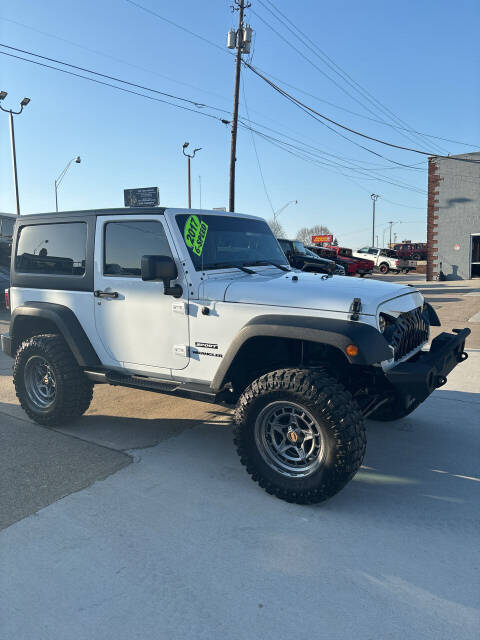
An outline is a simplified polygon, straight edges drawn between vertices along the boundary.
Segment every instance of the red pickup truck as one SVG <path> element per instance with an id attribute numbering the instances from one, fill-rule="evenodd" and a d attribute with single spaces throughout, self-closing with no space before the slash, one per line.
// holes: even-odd
<path id="1" fill-rule="evenodd" d="M 327 259 L 332 260 L 338 265 L 343 266 L 346 276 L 355 276 L 357 271 L 357 263 L 353 260 L 352 260 L 338 256 L 336 252 L 322 246 L 317 245 L 313 245 L 308 247 L 310 250 L 320 257 Z"/>
<path id="2" fill-rule="evenodd" d="M 352 260 L 355 264 L 356 273 L 361 277 L 367 275 L 372 274 L 374 267 L 374 262 L 370 260 L 356 257 L 352 253 L 352 249 L 336 246 L 331 245 L 326 247 L 326 248 L 335 252 L 338 257 L 345 259 Z"/>
<path id="3" fill-rule="evenodd" d="M 427 260 L 427 243 L 402 243 L 400 244 L 395 244 L 393 248 L 398 254 L 399 258 L 405 259 L 422 260 Z"/>

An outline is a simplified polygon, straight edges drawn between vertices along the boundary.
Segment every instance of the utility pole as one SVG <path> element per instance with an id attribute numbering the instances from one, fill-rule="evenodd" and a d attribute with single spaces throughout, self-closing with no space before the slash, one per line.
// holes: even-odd
<path id="1" fill-rule="evenodd" d="M 372 193 L 370 197 L 371 197 L 373 205 L 372 220 L 372 247 L 374 247 L 375 235 L 375 209 L 376 201 L 380 196 L 377 194 Z"/>
<path id="2" fill-rule="evenodd" d="M 250 48 L 252 29 L 247 25 L 245 28 L 243 22 L 244 14 L 244 10 L 251 6 L 250 2 L 243 0 L 235 0 L 231 11 L 238 11 L 239 17 L 237 32 L 233 29 L 229 31 L 227 41 L 227 47 L 232 49 L 236 47 L 235 75 L 234 92 L 233 111 L 231 135 L 230 170 L 229 181 L 229 211 L 233 212 L 235 208 L 235 174 L 236 152 L 239 98 L 241 65 L 241 59 L 242 53 L 250 53 Z"/>
<path id="3" fill-rule="evenodd" d="M 189 142 L 185 142 L 182 147 L 183 154 L 187 157 L 187 163 L 188 167 L 187 171 L 188 189 L 188 208 L 191 209 L 191 159 L 195 157 L 196 153 L 202 149 L 200 148 L 196 148 L 191 155 L 185 152 L 185 149 L 189 146 Z"/>
<path id="4" fill-rule="evenodd" d="M 0 110 L 9 113 L 10 133 L 11 144 L 12 162 L 14 186 L 16 205 L 16 215 L 20 216 L 19 192 L 18 183 L 15 139 L 13 114 L 18 115 L 22 113 L 24 107 L 28 105 L 31 100 L 28 98 L 24 98 L 20 103 L 20 111 L 14 111 L 11 109 L 5 109 L 0 105 Z M 6 91 L 0 91 L 0 102 L 4 100 L 7 95 L 8 95 Z"/>
<path id="5" fill-rule="evenodd" d="M 392 240 L 392 227 L 394 223 L 394 221 L 389 221 L 388 223 L 390 227 L 389 230 L 389 248 L 391 248 Z"/>

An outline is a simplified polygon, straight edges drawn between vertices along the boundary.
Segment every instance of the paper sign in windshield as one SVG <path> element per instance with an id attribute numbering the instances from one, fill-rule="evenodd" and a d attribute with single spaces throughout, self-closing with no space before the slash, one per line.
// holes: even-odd
<path id="1" fill-rule="evenodd" d="M 200 257 L 202 254 L 208 230 L 208 225 L 204 222 L 199 220 L 199 218 L 195 215 L 190 215 L 186 222 L 184 230 L 184 238 L 187 246 L 191 248 L 196 255 Z"/>

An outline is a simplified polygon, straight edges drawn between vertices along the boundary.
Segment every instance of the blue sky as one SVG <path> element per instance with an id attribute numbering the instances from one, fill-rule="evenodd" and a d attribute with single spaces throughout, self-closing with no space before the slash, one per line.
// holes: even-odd
<path id="1" fill-rule="evenodd" d="M 255 30 L 253 65 L 298 89 L 286 88 L 313 108 L 362 132 L 399 144 L 436 152 L 438 144 L 451 155 L 480 149 L 480 51 L 478 47 L 479 0 L 429 0 L 400 2 L 343 0 L 332 2 L 275 0 L 274 4 L 356 82 L 416 131 L 477 145 L 473 147 L 431 139 L 408 139 L 400 131 L 375 121 L 381 119 L 398 125 L 350 87 L 267 12 L 268 1 L 253 0 L 246 19 Z M 22 213 L 54 210 L 54 180 L 71 157 L 80 154 L 83 163 L 72 166 L 59 190 L 60 209 L 73 209 L 123 206 L 123 188 L 158 185 L 163 206 L 186 206 L 186 164 L 180 148 L 185 140 L 202 149 L 192 164 L 193 206 L 199 206 L 199 175 L 202 182 L 202 207 L 227 206 L 230 128 L 216 120 L 1 55 L 0 60 L 0 87 L 9 93 L 4 105 L 13 107 L 26 95 L 32 102 L 16 120 L 17 155 Z M 226 34 L 236 21 L 228 0 L 160 2 L 137 0 L 142 5 L 219 45 L 219 50 L 123 0 L 46 1 L 17 0 L 0 8 L 0 42 L 51 57 L 226 110 L 193 109 L 229 119 L 232 102 L 234 61 L 225 46 Z M 377 204 L 377 233 L 381 236 L 388 220 L 403 221 L 394 227 L 399 239 L 425 240 L 426 230 L 426 157 L 390 148 L 342 132 L 354 141 L 386 157 L 380 158 L 351 143 L 300 111 L 249 71 L 244 71 L 242 78 L 250 119 L 276 130 L 275 137 L 293 137 L 328 155 L 316 156 L 320 162 L 339 162 L 359 170 L 313 164 L 284 151 L 256 136 L 256 146 L 268 193 L 275 210 L 294 198 L 299 202 L 285 209 L 280 218 L 289 237 L 300 227 L 325 223 L 347 247 L 371 242 L 371 192 L 381 194 Z M 272 213 L 261 179 L 249 130 L 239 129 L 236 210 L 268 217 Z M 0 211 L 14 211 L 7 114 L 0 114 Z M 304 53 L 309 63 L 273 32 L 261 18 Z M 241 117 L 248 117 L 242 91 Z M 379 174 L 386 180 L 402 184 L 405 188 L 380 181 Z M 417 166 L 408 170 L 391 161 Z"/>

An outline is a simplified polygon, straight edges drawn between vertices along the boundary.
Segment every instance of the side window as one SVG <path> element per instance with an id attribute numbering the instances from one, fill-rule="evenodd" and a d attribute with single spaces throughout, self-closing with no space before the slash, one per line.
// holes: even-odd
<path id="1" fill-rule="evenodd" d="M 110 275 L 140 277 L 141 273 L 141 259 L 143 255 L 165 255 L 172 256 L 165 232 L 161 223 L 157 221 L 140 221 L 131 220 L 123 222 L 110 222 L 105 225 L 104 264 L 104 275 Z"/>
<path id="2" fill-rule="evenodd" d="M 370 248 L 369 247 L 368 252 L 370 255 L 374 255 L 376 256 L 378 252 L 378 250 L 374 248 Z"/>
<path id="3" fill-rule="evenodd" d="M 85 222 L 75 223 L 41 224 L 25 226 L 21 228 L 16 250 L 15 267 L 17 272 L 57 275 L 84 275 L 85 271 L 87 227 Z"/>
<path id="4" fill-rule="evenodd" d="M 4 217 L 5 218 L 1 218 L 1 225 L 0 234 L 2 237 L 6 237 L 11 238 L 13 234 L 14 222 L 14 220 L 10 218 Z"/>

